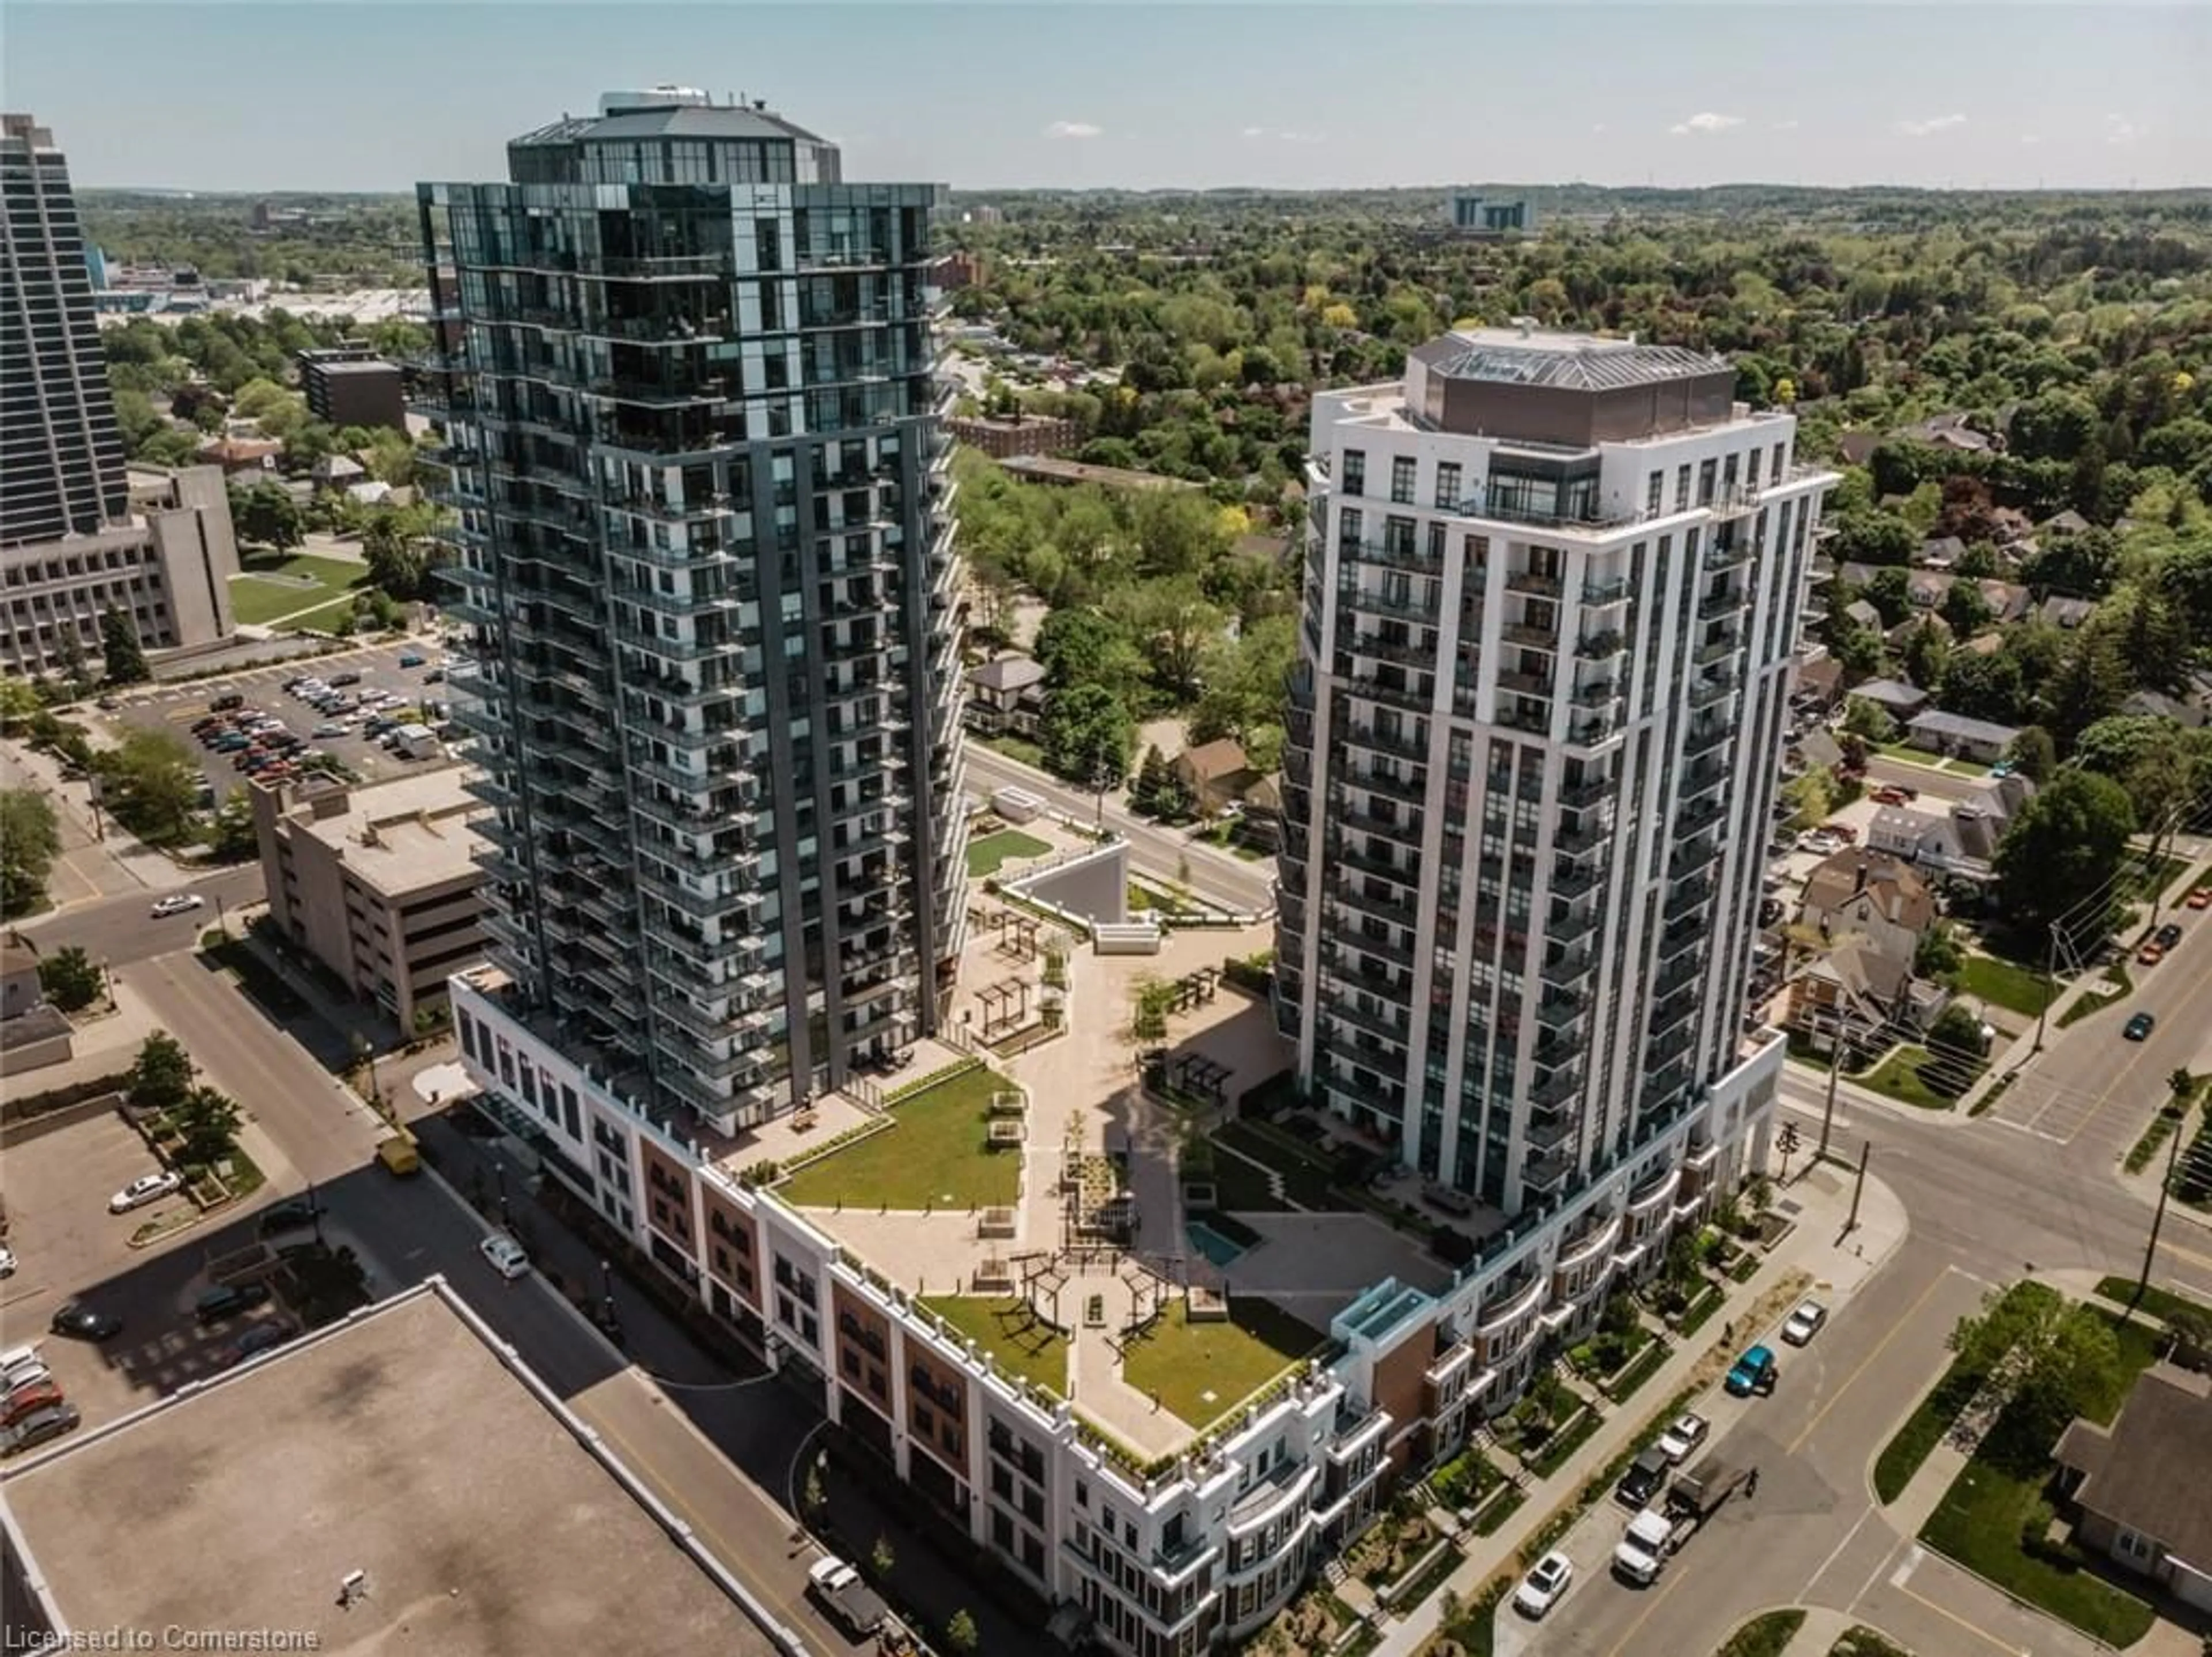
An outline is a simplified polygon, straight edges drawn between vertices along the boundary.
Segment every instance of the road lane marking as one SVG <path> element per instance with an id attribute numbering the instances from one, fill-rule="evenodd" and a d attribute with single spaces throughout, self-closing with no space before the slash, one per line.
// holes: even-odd
<path id="1" fill-rule="evenodd" d="M 1846 1614 L 1852 1613 L 1872 1589 L 1877 1578 L 1883 1573 L 1899 1546 L 1905 1544 L 1906 1538 L 1894 1536 L 1892 1541 L 1884 1550 L 1872 1570 L 1844 1608 Z M 1916 1544 L 1912 1547 L 1905 1574 L 1909 1575 L 1911 1564 L 1917 1563 L 1921 1551 Z"/>
<path id="2" fill-rule="evenodd" d="M 1893 1324 L 1890 1330 L 1834 1392 L 1788 1447 L 1788 1453 L 1795 1455 L 1849 1390 L 1909 1325 L 1925 1303 L 1947 1280 L 1952 1270 L 1947 1265 L 1918 1296 L 1906 1313 Z"/>
<path id="3" fill-rule="evenodd" d="M 1831 1552 L 1808 1578 L 1795 1599 L 1801 1603 L 1808 1600 L 1813 1586 L 1849 1547 L 1874 1511 L 1870 1506 L 1858 1519 Z"/>
<path id="4" fill-rule="evenodd" d="M 1898 1592 L 2011 1657 L 2032 1657 L 2027 1648 L 2012 1646 L 1967 1618 L 1910 1587 L 1899 1583 Z"/>
<path id="5" fill-rule="evenodd" d="M 1607 1654 L 1607 1657 L 1620 1657 L 1630 1649 L 1638 1634 L 1684 1578 L 1679 1571 L 1668 1571 L 1666 1581 L 1618 1642 Z"/>

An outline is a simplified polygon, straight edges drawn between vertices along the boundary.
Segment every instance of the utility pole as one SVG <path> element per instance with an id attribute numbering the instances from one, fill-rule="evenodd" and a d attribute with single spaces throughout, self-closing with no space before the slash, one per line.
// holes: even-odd
<path id="1" fill-rule="evenodd" d="M 1844 1234 L 1847 1235 L 1856 1228 L 1861 1201 L 1870 1149 L 1870 1141 L 1863 1141 L 1860 1157 L 1856 1172 L 1850 1214 Z"/>
<path id="2" fill-rule="evenodd" d="M 2040 1053 L 2045 1048 L 2050 1004 L 2057 997 L 2056 960 L 2059 935 L 2057 922 L 2049 923 L 2049 938 L 2046 954 L 2045 995 L 2039 1016 L 2037 1031 L 2032 1053 Z"/>
<path id="3" fill-rule="evenodd" d="M 2169 1136 L 2169 1153 L 2166 1165 L 2161 1178 L 2148 1239 L 2131 1307 L 2139 1304 L 2148 1289 L 2181 1143 L 2187 1136 L 2185 1131 L 2187 1118 L 2185 1111 L 2182 1119 L 2175 1124 L 2175 1130 Z"/>
<path id="4" fill-rule="evenodd" d="M 1828 1154 L 1844 1046 L 1842 1026 L 1839 1018 L 1827 1077 L 1820 1139 L 1814 1159 L 1815 1162 L 1824 1160 Z"/>

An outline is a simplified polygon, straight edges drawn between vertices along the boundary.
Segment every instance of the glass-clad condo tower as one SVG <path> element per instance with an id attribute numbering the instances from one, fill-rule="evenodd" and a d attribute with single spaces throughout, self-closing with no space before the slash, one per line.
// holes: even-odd
<path id="1" fill-rule="evenodd" d="M 417 200 L 440 338 L 430 411 L 447 431 L 458 615 L 474 639 L 452 685 L 486 803 L 490 942 L 511 1015 L 558 1039 L 615 1092 L 656 1117 L 686 1112 L 724 1134 L 760 1121 L 932 1031 L 963 935 L 957 582 L 925 278 L 934 186 L 842 183 L 837 149 L 758 105 L 714 104 L 696 91 L 667 88 L 606 96 L 597 116 L 564 119 L 511 143 L 509 183 L 421 185 Z"/>

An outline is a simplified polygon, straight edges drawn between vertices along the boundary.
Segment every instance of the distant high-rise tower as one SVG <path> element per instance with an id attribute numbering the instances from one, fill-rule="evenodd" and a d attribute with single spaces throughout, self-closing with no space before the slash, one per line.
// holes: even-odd
<path id="1" fill-rule="evenodd" d="M 926 276 L 935 186 L 842 183 L 838 149 L 757 104 L 720 105 L 686 88 L 608 94 L 598 115 L 562 119 L 509 144 L 511 182 L 418 186 L 426 260 L 447 342 L 442 405 L 458 518 L 457 615 L 474 626 L 473 663 L 452 675 L 489 818 L 491 955 L 510 982 L 486 1014 L 547 1031 L 605 1087 L 637 1108 L 733 1132 L 829 1087 L 933 1029 L 965 927 L 956 564 Z"/>
<path id="2" fill-rule="evenodd" d="M 29 114 L 0 114 L 0 546 L 90 533 L 124 518 L 129 508 L 124 457 L 91 296 L 91 277 L 64 155 Z"/>
<path id="3" fill-rule="evenodd" d="M 1691 350 L 1518 327 L 1452 333 L 1411 352 L 1403 382 L 1320 394 L 1312 411 L 1311 539 L 1304 640 L 1291 709 L 1278 968 L 1282 1022 L 1298 1039 L 1298 1071 L 1322 1105 L 1381 1136 L 1433 1181 L 1509 1216 L 1553 1211 L 1613 1173 L 1644 1178 L 1708 1154 L 1735 1169 L 1768 1119 L 1783 1048 L 1742 1023 L 1794 646 L 1826 472 L 1797 464 L 1793 417 L 1735 404 L 1731 365 Z"/>
<path id="4" fill-rule="evenodd" d="M 1533 232 L 1536 225 L 1534 204 L 1523 197 L 1505 200 L 1489 199 L 1475 190 L 1459 189 L 1452 192 L 1446 206 L 1446 217 L 1455 229 L 1464 234 L 1496 236 Z"/>
<path id="5" fill-rule="evenodd" d="M 0 667 L 21 673 L 97 669 L 105 616 L 125 615 L 146 649 L 213 643 L 233 631 L 228 582 L 238 569 L 227 495 L 220 469 L 198 466 L 176 472 L 127 468 L 92 300 L 94 251 L 84 245 L 65 162 L 50 132 L 27 113 L 0 113 L 0 564 L 6 570 L 5 601 L 0 601 Z"/>

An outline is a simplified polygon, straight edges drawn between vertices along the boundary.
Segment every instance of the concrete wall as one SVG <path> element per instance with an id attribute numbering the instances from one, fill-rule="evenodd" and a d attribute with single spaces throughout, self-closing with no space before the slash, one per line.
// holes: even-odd
<path id="1" fill-rule="evenodd" d="M 1092 925 L 1123 923 L 1127 918 L 1127 844 L 1116 840 L 1007 885 L 1007 890 L 1082 917 Z"/>

